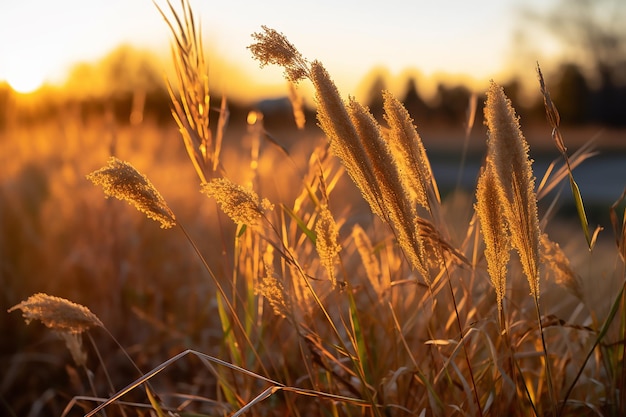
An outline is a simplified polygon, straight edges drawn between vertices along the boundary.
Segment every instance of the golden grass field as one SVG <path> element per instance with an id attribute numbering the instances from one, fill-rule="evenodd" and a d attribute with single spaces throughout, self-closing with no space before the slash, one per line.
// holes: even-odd
<path id="1" fill-rule="evenodd" d="M 484 104 L 485 126 L 475 126 L 471 136 L 471 152 L 483 152 L 482 167 L 473 190 L 440 190 L 428 159 L 429 150 L 462 149 L 463 127 L 423 134 L 395 96 L 385 93 L 385 120 L 375 121 L 366 107 L 337 90 L 321 62 L 305 60 L 285 36 L 268 28 L 254 35 L 250 50 L 260 63 L 281 65 L 290 81 L 314 85 L 318 119 L 267 132 L 260 118 L 222 126 L 227 109 L 209 94 L 198 36 L 186 2 L 183 11 L 163 10 L 166 21 L 172 24 L 178 78 L 170 81 L 174 122 L 122 125 L 106 117 L 86 121 L 72 115 L 37 124 L 13 125 L 0 132 L 0 309 L 0 411 L 6 416 L 81 415 L 210 416 L 214 415 L 445 416 L 616 416 L 626 414 L 624 255 L 623 203 L 615 207 L 615 232 L 608 222 L 595 239 L 595 225 L 560 216 L 548 188 L 576 180 L 576 167 L 592 155 L 584 140 L 593 134 L 559 126 L 555 108 L 545 92 L 549 123 L 525 136 L 505 91 L 492 82 Z M 533 170 L 527 142 L 557 160 L 548 176 Z M 560 133 L 568 150 L 559 147 Z"/>

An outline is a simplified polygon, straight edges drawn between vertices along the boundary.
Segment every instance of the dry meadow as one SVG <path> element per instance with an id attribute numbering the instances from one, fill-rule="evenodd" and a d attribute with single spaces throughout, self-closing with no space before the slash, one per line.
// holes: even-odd
<path id="1" fill-rule="evenodd" d="M 261 65 L 280 65 L 290 83 L 314 88 L 316 113 L 306 115 L 293 89 L 290 120 L 276 130 L 266 126 L 260 112 L 229 120 L 228 99 L 210 95 L 199 32 L 186 1 L 181 9 L 163 9 L 164 23 L 171 25 L 176 76 L 168 80 L 173 118 L 121 124 L 111 115 L 86 119 L 71 110 L 44 123 L 13 124 L 0 131 L 0 330 L 0 414 L 9 416 L 140 415 L 169 416 L 249 415 L 408 416 L 617 416 L 626 413 L 624 258 L 624 204 L 606 205 L 602 232 L 585 217 L 584 195 L 577 194 L 577 171 L 594 153 L 593 142 L 568 142 L 547 86 L 541 84 L 547 116 L 540 146 L 555 161 L 537 172 L 528 142 L 505 89 L 493 82 L 460 131 L 455 147 L 423 133 L 397 98 L 385 91 L 382 120 L 373 117 L 368 108 L 337 88 L 322 62 L 304 58 L 283 34 L 265 26 L 251 38 L 250 52 Z M 470 188 L 440 187 L 429 160 L 429 146 L 462 150 L 464 137 L 471 138 L 480 168 Z M 575 216 L 560 217 L 558 188 L 575 204 Z M 484 124 L 471 127 L 477 116 Z"/>

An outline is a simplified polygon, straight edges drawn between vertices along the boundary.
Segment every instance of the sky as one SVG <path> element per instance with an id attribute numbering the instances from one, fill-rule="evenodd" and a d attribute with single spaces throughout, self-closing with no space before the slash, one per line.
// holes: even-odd
<path id="1" fill-rule="evenodd" d="M 540 12 L 559 0 L 412 0 L 364 0 L 299 2 L 280 0 L 247 1 L 237 0 L 221 1 L 191 0 L 192 8 L 200 20 L 205 42 L 219 56 L 238 68 L 258 83 L 276 84 L 282 82 L 281 70 L 277 68 L 260 69 L 246 48 L 252 42 L 251 35 L 265 25 L 284 33 L 306 58 L 320 60 L 334 77 L 341 90 L 351 95 L 371 68 L 383 66 L 396 75 L 408 68 L 415 68 L 427 76 L 439 73 L 465 74 L 476 79 L 486 79 L 497 77 L 514 54 L 511 48 L 522 4 Z M 35 0 L 3 1 L 0 7 L 0 79 L 13 84 L 35 85 L 44 82 L 61 83 L 74 63 L 98 60 L 123 42 L 160 52 L 167 57 L 170 40 L 168 29 L 151 0 Z M 166 0 L 155 0 L 161 7 L 167 8 Z"/>

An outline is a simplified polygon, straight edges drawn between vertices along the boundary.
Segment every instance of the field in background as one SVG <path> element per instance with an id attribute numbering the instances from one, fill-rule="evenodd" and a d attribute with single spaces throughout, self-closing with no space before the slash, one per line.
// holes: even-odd
<path id="1" fill-rule="evenodd" d="M 89 307 L 102 320 L 142 369 L 152 369 L 186 347 L 220 356 L 220 326 L 214 301 L 214 290 L 194 291 L 193 283 L 206 274 L 185 238 L 176 230 L 166 232 L 121 201 L 102 198 L 102 192 L 85 179 L 86 174 L 101 166 L 111 153 L 132 163 L 150 178 L 191 233 L 215 270 L 228 276 L 224 260 L 232 258 L 230 239 L 235 227 L 198 189 L 199 184 L 174 125 L 147 123 L 126 127 L 104 120 L 85 123 L 69 117 L 49 124 L 17 127 L 0 133 L 0 164 L 2 171 L 0 193 L 0 251 L 2 257 L 0 310 L 4 311 L 37 291 L 64 297 Z M 74 395 L 88 391 L 76 378 L 64 343 L 36 321 L 26 327 L 18 314 L 0 314 L 0 367 L 4 370 L 0 390 L 1 400 L 19 415 L 37 415 L 36 411 L 57 416 Z M 293 201 L 300 189 L 311 151 L 325 140 L 311 119 L 305 132 L 286 127 L 271 133 L 289 153 L 254 132 L 254 127 L 241 124 L 228 126 L 223 162 L 232 180 L 243 185 L 255 178 L 257 192 L 277 203 Z M 596 303 L 596 315 L 603 317 L 619 284 L 616 251 L 608 222 L 592 257 L 586 249 L 583 234 L 573 216 L 550 221 L 550 232 L 572 259 Z M 428 153 L 432 149 L 435 176 L 446 176 L 455 181 L 462 151 L 462 131 L 423 133 Z M 331 198 L 333 211 L 346 220 L 340 232 L 345 240 L 353 224 L 370 225 L 374 218 L 355 187 L 345 175 Z M 484 149 L 484 128 L 479 125 L 472 137 L 464 182 L 470 189 L 447 192 L 444 205 L 460 223 L 470 218 L 474 180 L 471 166 Z M 135 375 L 117 348 L 103 334 L 95 333 L 94 338 L 116 386 L 125 386 Z M 542 297 L 548 313 L 580 325 L 590 324 L 575 313 L 575 299 L 548 283 Z M 173 384 L 196 386 L 209 391 L 212 377 L 183 361 L 169 381 Z M 517 293 L 527 294 L 523 280 L 513 283 Z M 258 150 L 258 168 L 251 168 L 253 149 Z M 602 200 L 602 220 L 607 220 L 608 205 Z M 542 158 L 557 153 L 544 146 Z M 103 375 L 96 375 L 95 381 L 103 381 Z M 165 385 L 164 390 L 182 389 Z M 583 142 L 588 132 L 579 133 Z M 531 146 L 540 145 L 530 137 Z"/>

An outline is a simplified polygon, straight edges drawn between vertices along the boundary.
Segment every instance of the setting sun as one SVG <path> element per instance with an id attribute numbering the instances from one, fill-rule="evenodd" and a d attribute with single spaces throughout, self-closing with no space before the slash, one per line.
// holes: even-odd
<path id="1" fill-rule="evenodd" d="M 26 68 L 19 71 L 6 75 L 6 80 L 13 90 L 19 93 L 27 94 L 35 91 L 41 87 L 44 82 L 44 76 L 40 73 L 37 72 L 36 68 L 30 69 Z"/>

